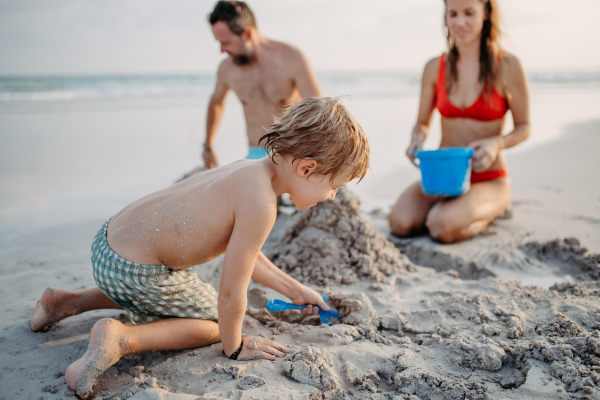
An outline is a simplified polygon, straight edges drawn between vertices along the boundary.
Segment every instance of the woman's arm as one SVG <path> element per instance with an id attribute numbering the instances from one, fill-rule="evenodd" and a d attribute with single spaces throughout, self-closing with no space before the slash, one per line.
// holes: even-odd
<path id="1" fill-rule="evenodd" d="M 470 144 L 474 148 L 475 153 L 472 159 L 472 163 L 473 170 L 478 172 L 487 170 L 491 167 L 497 158 L 501 150 L 515 146 L 527 139 L 530 133 L 529 104 L 529 92 L 527 80 L 525 72 L 520 62 L 515 56 L 509 55 L 505 55 L 502 60 L 506 78 L 505 88 L 509 106 L 513 117 L 514 128 L 510 133 L 486 139 L 478 140 Z"/>
<path id="2" fill-rule="evenodd" d="M 505 59 L 507 70 L 507 96 L 510 110 L 512 114 L 514 126 L 513 131 L 501 137 L 501 145 L 503 149 L 512 147 L 522 142 L 528 138 L 530 133 L 529 98 L 529 91 L 526 74 L 520 62 L 515 56 L 507 55 Z"/>
<path id="3" fill-rule="evenodd" d="M 412 132 L 411 138 L 411 142 L 406 152 L 409 159 L 414 163 L 415 151 L 422 149 L 422 146 L 429 133 L 429 127 L 435 106 L 435 87 L 437 79 L 439 64 L 439 56 L 427 63 L 424 69 L 421 85 L 421 93 L 419 109 L 417 120 Z"/>

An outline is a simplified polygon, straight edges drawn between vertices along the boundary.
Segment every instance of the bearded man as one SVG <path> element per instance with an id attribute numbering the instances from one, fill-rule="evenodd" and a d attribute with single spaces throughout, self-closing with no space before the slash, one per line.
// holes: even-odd
<path id="1" fill-rule="evenodd" d="M 217 130 L 223 114 L 226 97 L 232 89 L 243 105 L 249 149 L 247 159 L 263 158 L 266 154 L 264 149 L 258 147 L 258 141 L 265 131 L 274 121 L 274 117 L 279 117 L 284 107 L 298 99 L 321 96 L 321 92 L 315 75 L 308 61 L 300 51 L 292 46 L 263 37 L 257 29 L 254 15 L 244 1 L 219 1 L 208 17 L 215 39 L 220 42 L 221 52 L 230 55 L 219 65 L 215 89 L 209 103 L 207 116 L 206 137 L 202 154 L 207 169 L 218 167 L 217 155 L 213 147 Z"/>

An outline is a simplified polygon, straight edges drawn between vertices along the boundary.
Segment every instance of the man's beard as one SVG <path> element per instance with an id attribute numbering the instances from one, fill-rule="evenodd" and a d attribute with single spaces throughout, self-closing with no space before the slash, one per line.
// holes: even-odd
<path id="1" fill-rule="evenodd" d="M 253 53 L 253 49 L 252 46 L 248 46 L 250 47 L 244 48 L 245 53 L 243 54 L 232 56 L 232 61 L 233 61 L 235 65 L 240 66 L 247 65 L 251 61 Z"/>
<path id="2" fill-rule="evenodd" d="M 236 66 L 242 66 L 248 64 L 250 61 L 250 57 L 247 55 L 240 55 L 232 57 L 232 60 Z"/>

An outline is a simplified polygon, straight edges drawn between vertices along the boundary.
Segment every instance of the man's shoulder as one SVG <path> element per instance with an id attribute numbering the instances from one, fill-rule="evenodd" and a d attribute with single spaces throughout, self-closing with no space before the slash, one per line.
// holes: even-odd
<path id="1" fill-rule="evenodd" d="M 287 43 L 277 41 L 273 40 L 269 40 L 270 45 L 273 51 L 286 57 L 287 58 L 297 59 L 304 58 L 304 54 L 296 47 Z"/>
<path id="2" fill-rule="evenodd" d="M 225 57 L 220 63 L 217 72 L 219 78 L 226 78 L 231 72 L 234 69 L 235 65 L 232 60 L 231 57 Z"/>

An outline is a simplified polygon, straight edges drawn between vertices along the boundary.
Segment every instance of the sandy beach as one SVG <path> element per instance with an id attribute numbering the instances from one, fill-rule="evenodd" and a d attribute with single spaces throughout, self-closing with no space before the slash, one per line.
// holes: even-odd
<path id="1" fill-rule="evenodd" d="M 369 169 L 363 179 L 338 190 L 336 198 L 303 211 L 291 206 L 279 206 L 276 222 L 261 250 L 278 268 L 324 296 L 339 316 L 324 322 L 317 315 L 303 316 L 299 310 L 267 311 L 268 300 L 289 298 L 251 280 L 241 333 L 283 342 L 291 351 L 277 360 L 236 361 L 225 357 L 222 344 L 177 351 L 152 351 L 126 356 L 102 372 L 108 352 L 135 342 L 93 331 L 92 343 L 110 343 L 96 352 L 79 375 L 68 377 L 89 400 L 198 400 L 203 399 L 366 400 L 600 400 L 600 51 L 599 0 L 575 0 L 568 3 L 511 0 L 315 1 L 107 1 L 0 1 L 0 345 L 0 400 L 79 400 L 64 379 L 67 368 L 86 354 L 95 323 L 132 323 L 123 310 L 94 310 L 59 321 L 37 333 L 29 328 L 34 308 L 52 314 L 51 288 L 78 290 L 96 287 L 92 269 L 92 242 L 104 223 L 132 203 L 216 164 L 223 166 L 241 160 L 284 105 L 302 97 L 337 97 L 360 124 L 369 141 Z M 437 149 L 442 141 L 442 113 L 444 117 L 444 144 L 510 146 L 503 151 L 512 189 L 509 207 L 478 236 L 453 244 L 439 244 L 425 234 L 402 239 L 391 234 L 387 218 L 399 196 L 422 175 L 406 155 L 408 144 L 427 135 L 423 150 Z M 221 219 L 189 192 L 174 208 L 200 209 L 202 222 L 192 237 L 175 226 L 174 231 L 197 249 L 220 249 L 224 243 L 196 243 Z M 169 245 L 171 257 L 163 257 L 164 239 L 149 239 L 143 262 L 166 263 L 188 257 Z M 223 255 L 191 269 L 201 280 L 219 289 Z M 271 181 L 293 193 L 311 185 L 295 184 L 283 167 Z M 132 244 L 146 234 L 126 220 Z M 207 337 L 181 333 L 175 339 L 180 342 Z M 493 135 L 510 135 L 496 142 L 475 140 Z M 225 188 L 217 194 L 229 205 L 232 197 Z M 233 252 L 244 260 L 245 243 Z M 87 295 L 75 307 L 93 304 Z M 505 204 L 505 182 L 497 198 Z M 247 349 L 262 351 L 252 339 Z M 322 183 L 310 192 L 326 193 Z M 238 196 L 233 216 L 239 223 Z M 247 191 L 250 182 L 235 181 Z M 335 132 L 324 141 L 342 138 Z M 427 117 L 427 104 L 436 105 Z"/>
<path id="2" fill-rule="evenodd" d="M 600 245 L 600 189 L 596 174 L 600 167 L 596 152 L 600 142 L 600 119 L 565 126 L 560 138 L 507 156 L 514 190 L 511 209 L 478 238 L 453 245 L 438 245 L 426 237 L 399 240 L 388 236 L 384 209 L 367 209 L 351 191 L 342 192 L 335 201 L 289 216 L 282 214 L 264 249 L 279 267 L 330 297 L 331 304 L 341 312 L 343 318 L 331 327 L 290 312 L 268 314 L 264 308 L 267 300 L 278 294 L 253 283 L 249 291 L 249 308 L 244 325 L 245 333 L 273 338 L 289 345 L 294 351 L 278 361 L 237 362 L 223 358 L 221 344 L 193 350 L 152 352 L 126 357 L 102 374 L 91 397 L 98 399 L 251 399 L 344 399 L 542 399 L 598 398 L 600 375 L 599 297 Z M 47 286 L 74 290 L 93 286 L 90 259 L 90 242 L 104 220 L 99 218 L 76 223 L 58 224 L 3 239 L 0 269 L 0 348 L 0 399 L 56 399 L 75 398 L 64 381 L 64 369 L 86 351 L 90 328 L 101 317 L 123 318 L 118 311 L 95 311 L 61 321 L 46 333 L 31 333 L 28 324 L 32 309 Z M 218 286 L 218 258 L 209 265 L 194 267 L 200 278 Z"/>

